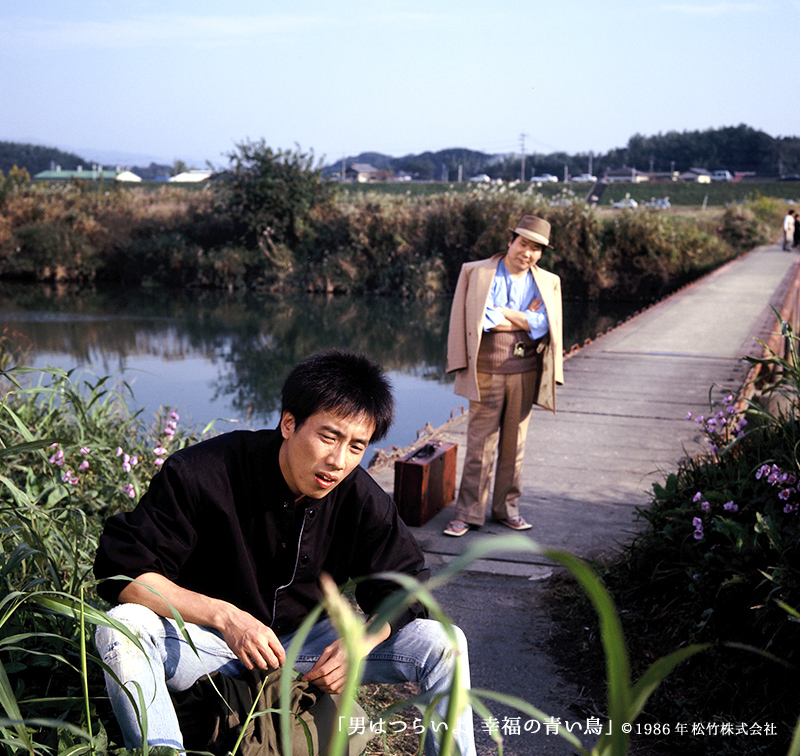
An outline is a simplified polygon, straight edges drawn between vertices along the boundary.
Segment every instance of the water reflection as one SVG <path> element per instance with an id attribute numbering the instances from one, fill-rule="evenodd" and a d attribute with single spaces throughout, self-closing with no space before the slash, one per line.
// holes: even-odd
<path id="1" fill-rule="evenodd" d="M 280 389 L 287 374 L 297 361 L 324 348 L 343 347 L 365 352 L 380 361 L 390 373 L 397 393 L 397 422 L 385 444 L 405 445 L 426 422 L 441 424 L 462 401 L 453 395 L 450 378 L 444 372 L 449 299 L 413 303 L 402 299 L 304 296 L 277 298 L 215 292 L 127 289 L 60 290 L 49 286 L 0 285 L 0 326 L 29 350 L 28 364 L 41 367 L 49 364 L 67 369 L 89 366 L 97 376 L 112 375 L 132 385 L 135 405 L 152 415 L 162 404 L 175 407 L 194 424 L 204 424 L 218 417 L 236 418 L 243 427 L 259 427 L 276 423 Z M 599 308 L 582 303 L 565 303 L 565 344 L 580 343 L 623 317 L 627 307 Z"/>

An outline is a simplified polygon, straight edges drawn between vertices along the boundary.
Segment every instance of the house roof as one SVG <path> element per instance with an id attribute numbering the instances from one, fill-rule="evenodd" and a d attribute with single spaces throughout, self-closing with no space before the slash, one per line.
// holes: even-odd
<path id="1" fill-rule="evenodd" d="M 39 172 L 33 176 L 33 180 L 84 180 L 113 179 L 116 175 L 116 170 L 108 168 L 98 167 L 94 169 L 66 170 L 48 170 Z"/>
<path id="2" fill-rule="evenodd" d="M 168 179 L 171 182 L 197 182 L 204 181 L 210 178 L 215 172 L 211 170 L 192 169 L 178 174 Z"/>
<path id="3" fill-rule="evenodd" d="M 364 163 L 353 163 L 349 168 L 354 171 L 358 173 L 375 173 L 379 170 L 370 164 Z"/>

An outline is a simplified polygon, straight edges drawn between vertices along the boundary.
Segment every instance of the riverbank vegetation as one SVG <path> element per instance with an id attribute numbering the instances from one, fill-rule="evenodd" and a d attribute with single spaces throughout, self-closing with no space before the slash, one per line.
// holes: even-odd
<path id="1" fill-rule="evenodd" d="M 525 213 L 537 213 L 553 222 L 552 250 L 547 250 L 541 264 L 563 276 L 565 296 L 591 299 L 654 300 L 747 249 L 776 237 L 783 212 L 782 202 L 765 197 L 696 217 L 652 211 L 601 213 L 567 193 L 555 204 L 533 186 L 475 185 L 468 191 L 445 191 L 421 197 L 342 191 L 322 180 L 310 154 L 275 151 L 262 142 L 241 144 L 230 156 L 231 169 L 217 181 L 199 190 L 165 186 L 156 191 L 121 187 L 116 183 L 33 185 L 20 170 L 0 180 L 0 279 L 27 281 L 74 281 L 83 283 L 247 289 L 263 292 L 316 292 L 434 298 L 453 289 L 461 264 L 505 249 L 509 223 Z"/>
<path id="2" fill-rule="evenodd" d="M 800 710 L 800 683 L 796 672 L 800 661 L 800 466 L 797 452 L 800 441 L 800 340 L 788 330 L 785 354 L 771 354 L 759 361 L 768 380 L 758 398 L 744 403 L 733 396 L 713 394 L 709 414 L 685 419 L 697 425 L 703 446 L 654 487 L 652 503 L 638 512 L 644 528 L 618 557 L 601 568 L 601 575 L 622 612 L 622 622 L 637 672 L 669 649 L 709 643 L 708 651 L 680 666 L 656 693 L 643 720 L 652 727 L 639 742 L 643 755 L 675 752 L 748 755 L 786 753 Z M 565 632 L 558 644 L 567 668 L 584 684 L 593 677 L 601 688 L 603 671 L 591 660 L 598 641 L 590 607 L 566 588 L 555 606 Z M 658 737 L 655 724 L 671 724 L 671 732 Z M 677 737 L 675 723 L 684 723 L 688 728 Z"/>

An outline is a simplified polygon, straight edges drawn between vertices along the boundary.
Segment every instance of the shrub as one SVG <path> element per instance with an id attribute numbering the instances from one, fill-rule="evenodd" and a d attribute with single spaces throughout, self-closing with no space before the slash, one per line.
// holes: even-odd
<path id="1" fill-rule="evenodd" d="M 773 381 L 763 396 L 774 401 L 772 410 L 753 400 L 741 407 L 730 395 L 707 416 L 686 419 L 697 424 L 707 445 L 701 454 L 685 459 L 663 484 L 655 484 L 653 502 L 639 512 L 647 527 L 603 574 L 618 602 L 625 608 L 628 636 L 634 639 L 635 656 L 644 660 L 658 654 L 660 649 L 686 643 L 712 643 L 715 647 L 708 659 L 689 662 L 666 685 L 650 713 L 660 720 L 771 722 L 777 727 L 781 746 L 785 749 L 800 706 L 800 690 L 794 669 L 800 661 L 800 635 L 795 608 L 800 606 L 800 467 L 798 463 L 800 364 L 797 338 L 788 332 L 788 357 L 771 354 L 758 362 L 771 370 Z M 719 741 L 700 733 L 693 748 L 719 748 Z M 754 740 L 751 746 L 737 743 L 736 753 L 761 753 L 762 742 Z"/>

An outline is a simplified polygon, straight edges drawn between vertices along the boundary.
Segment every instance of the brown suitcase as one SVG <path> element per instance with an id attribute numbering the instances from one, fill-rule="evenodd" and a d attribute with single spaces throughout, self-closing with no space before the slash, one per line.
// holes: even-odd
<path id="1" fill-rule="evenodd" d="M 457 444 L 435 440 L 395 462 L 394 496 L 401 517 L 408 526 L 422 526 L 455 499 Z"/>

